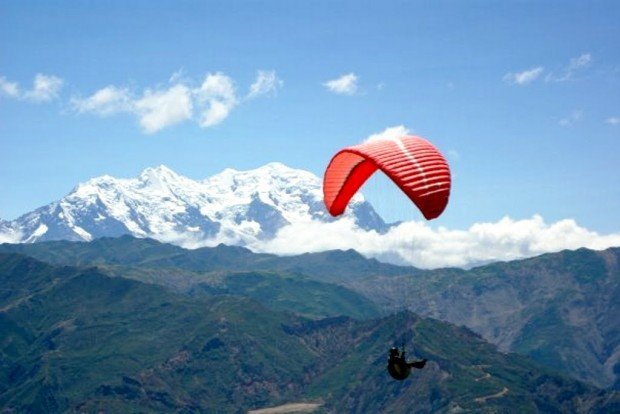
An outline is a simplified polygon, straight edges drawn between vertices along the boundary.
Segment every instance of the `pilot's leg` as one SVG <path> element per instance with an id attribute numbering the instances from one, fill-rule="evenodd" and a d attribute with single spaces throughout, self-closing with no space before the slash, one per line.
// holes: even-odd
<path id="1" fill-rule="evenodd" d="M 422 359 L 424 360 L 416 361 L 408 363 L 409 366 L 414 368 L 421 369 L 425 367 L 427 361 L 426 359 Z"/>

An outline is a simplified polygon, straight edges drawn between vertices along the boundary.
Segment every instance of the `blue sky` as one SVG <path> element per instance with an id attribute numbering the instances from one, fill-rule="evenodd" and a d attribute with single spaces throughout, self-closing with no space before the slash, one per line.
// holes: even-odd
<path id="1" fill-rule="evenodd" d="M 585 228 L 604 234 L 620 232 L 620 3 L 555 1 L 531 2 L 470 1 L 466 2 L 291 2 L 287 1 L 191 2 L 187 1 L 77 2 L 12 1 L 0 5 L 0 219 L 10 219 L 64 196 L 79 182 L 104 174 L 131 178 L 147 167 L 163 164 L 190 178 L 205 178 L 226 168 L 251 169 L 275 160 L 320 175 L 335 151 L 391 127 L 401 126 L 430 140 L 447 155 L 455 178 L 449 209 L 434 225 L 456 229 L 509 216 L 517 220 L 540 214 L 549 224 L 569 217 Z M 368 195 L 388 220 L 412 214 L 404 202 L 395 207 L 391 201 L 398 198 L 385 182 L 368 183 Z"/>

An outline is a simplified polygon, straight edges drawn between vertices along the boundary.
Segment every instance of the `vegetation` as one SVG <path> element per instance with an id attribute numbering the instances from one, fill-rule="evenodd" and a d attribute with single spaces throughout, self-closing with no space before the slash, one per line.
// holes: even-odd
<path id="1" fill-rule="evenodd" d="M 239 412 L 288 402 L 321 401 L 323 412 L 405 412 L 468 409 L 485 412 L 532 412 L 536 411 L 609 412 L 620 408 L 618 393 L 602 391 L 554 373 L 524 357 L 504 354 L 469 330 L 405 312 L 379 319 L 357 320 L 344 316 L 316 319 L 278 310 L 284 297 L 302 307 L 302 295 L 294 292 L 301 286 L 294 286 L 291 293 L 270 293 L 269 287 L 287 283 L 288 277 L 262 273 L 226 275 L 234 279 L 230 286 L 241 292 L 254 291 L 263 304 L 251 298 L 213 292 L 187 294 L 159 285 L 106 274 L 100 268 L 56 266 L 17 254 L 0 254 L 0 283 L 3 287 L 0 308 L 0 407 L 7 412 Z M 412 378 L 399 383 L 390 379 L 384 368 L 388 346 L 404 341 L 411 354 L 429 359 L 427 368 L 415 372 Z M 324 296 L 322 305 L 339 297 Z M 282 278 L 271 286 L 269 278 Z"/>
<path id="2" fill-rule="evenodd" d="M 598 252 L 585 249 L 548 254 L 533 258 L 505 263 L 494 263 L 469 270 L 443 269 L 428 271 L 384 264 L 364 258 L 354 251 L 335 251 L 287 257 L 253 253 L 244 248 L 225 246 L 188 250 L 150 240 L 125 236 L 117 239 L 105 238 L 86 243 L 60 241 L 23 245 L 0 245 L 0 251 L 23 253 L 51 263 L 83 266 L 97 265 L 109 274 L 158 284 L 189 294 L 237 294 L 253 297 L 272 309 L 288 310 L 312 317 L 321 317 L 342 314 L 357 318 L 371 317 L 380 311 L 385 314 L 406 308 L 422 315 L 466 326 L 503 350 L 525 354 L 550 367 L 600 387 L 620 389 L 620 367 L 617 360 L 620 344 L 620 247 Z M 336 284 L 349 290 L 336 290 Z"/>

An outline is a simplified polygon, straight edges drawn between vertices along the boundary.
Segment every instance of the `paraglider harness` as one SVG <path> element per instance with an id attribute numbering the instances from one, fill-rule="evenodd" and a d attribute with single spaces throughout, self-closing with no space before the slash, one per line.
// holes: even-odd
<path id="1" fill-rule="evenodd" d="M 403 343 L 401 352 L 397 347 L 393 347 L 390 349 L 387 367 L 389 374 L 395 379 L 401 381 L 407 378 L 411 372 L 411 368 L 422 369 L 426 364 L 427 360 L 425 359 L 418 361 L 406 362 L 406 354 Z"/>

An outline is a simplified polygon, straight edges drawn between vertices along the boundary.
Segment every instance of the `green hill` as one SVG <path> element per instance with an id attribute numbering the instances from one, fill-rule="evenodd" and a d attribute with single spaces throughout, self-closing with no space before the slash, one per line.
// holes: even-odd
<path id="1" fill-rule="evenodd" d="M 343 314 L 358 318 L 373 317 L 378 309 L 385 313 L 406 307 L 416 313 L 468 327 L 502 350 L 525 354 L 548 366 L 600 387 L 620 389 L 620 281 L 620 247 L 598 252 L 585 249 L 548 254 L 529 259 L 483 266 L 469 270 L 455 269 L 421 270 L 384 264 L 364 258 L 354 251 L 335 251 L 287 257 L 253 253 L 243 248 L 225 246 L 188 250 L 150 240 L 122 237 L 118 239 L 101 239 L 88 243 L 52 242 L 24 245 L 0 245 L 0 251 L 20 252 L 56 264 L 105 266 L 106 272 L 162 285 L 193 294 L 206 293 L 240 294 L 256 298 L 273 309 L 290 310 L 314 317 Z M 374 305 L 350 292 L 356 292 L 373 301 Z M 349 290 L 336 291 L 333 284 L 339 284 Z M 254 275 L 239 278 L 240 274 Z"/>
<path id="2" fill-rule="evenodd" d="M 342 251 L 338 250 L 284 257 L 268 254 L 258 254 L 242 247 L 221 245 L 190 250 L 149 239 L 138 239 L 127 235 L 117 238 L 102 238 L 87 242 L 54 241 L 29 244 L 0 244 L 0 252 L 22 253 L 50 263 L 81 266 L 88 265 L 120 265 L 147 268 L 172 268 L 195 272 L 227 271 L 231 272 L 248 271 L 272 271 L 306 275 L 316 280 L 330 282 L 340 282 L 370 275 L 411 275 L 419 273 L 418 269 L 382 263 L 374 259 L 367 259 L 353 250 Z"/>
<path id="3" fill-rule="evenodd" d="M 224 295 L 209 296 L 180 294 L 160 286 L 108 275 L 95 268 L 54 267 L 24 256 L 1 254 L 0 259 L 0 286 L 10 286 L 10 293 L 2 297 L 0 316 L 0 405 L 5 412 L 238 412 L 295 401 L 321 401 L 323 412 L 386 412 L 445 411 L 463 409 L 492 412 L 609 412 L 620 407 L 617 393 L 604 392 L 551 372 L 524 357 L 503 354 L 469 330 L 407 313 L 362 321 L 348 318 L 308 319 L 287 312 L 273 311 L 253 299 Z M 384 369 L 387 347 L 403 339 L 417 356 L 428 358 L 430 363 L 409 380 L 394 383 Z"/>
<path id="4" fill-rule="evenodd" d="M 562 370 L 579 379 L 590 382 L 598 386 L 619 389 L 620 377 L 620 247 L 598 252 L 585 249 L 548 254 L 529 259 L 488 265 L 466 271 L 457 269 L 442 269 L 424 272 L 413 277 L 396 278 L 379 276 L 360 279 L 345 286 L 376 299 L 381 299 L 377 303 L 383 307 L 391 305 L 396 308 L 404 303 L 417 313 L 468 327 L 502 349 L 527 355 L 552 368 Z"/>

